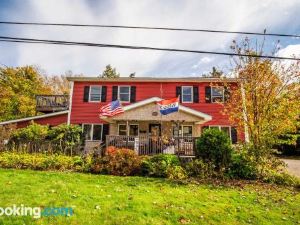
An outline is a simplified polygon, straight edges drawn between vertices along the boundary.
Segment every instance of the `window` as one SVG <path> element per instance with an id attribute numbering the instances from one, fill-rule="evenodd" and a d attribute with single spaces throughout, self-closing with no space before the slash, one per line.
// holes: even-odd
<path id="1" fill-rule="evenodd" d="M 210 129 L 217 129 L 222 131 L 226 133 L 230 139 L 231 141 L 231 127 L 229 126 L 209 126 Z"/>
<path id="2" fill-rule="evenodd" d="M 100 141 L 102 138 L 102 124 L 83 124 L 82 126 L 84 138 L 85 140 Z"/>
<path id="3" fill-rule="evenodd" d="M 127 128 L 125 124 L 119 124 L 119 128 L 118 131 L 119 135 L 127 135 Z"/>
<path id="4" fill-rule="evenodd" d="M 130 124 L 129 127 L 129 135 L 132 136 L 138 136 L 139 134 L 139 125 L 137 124 Z M 118 128 L 119 132 L 118 131 L 119 135 L 127 135 L 127 129 L 126 124 L 119 124 L 119 130 Z"/>
<path id="5" fill-rule="evenodd" d="M 134 136 L 138 136 L 139 134 L 139 126 L 136 124 L 133 124 L 129 125 L 129 135 Z"/>
<path id="6" fill-rule="evenodd" d="M 173 136 L 177 136 L 192 137 L 192 133 L 193 127 L 192 125 L 183 125 L 179 127 L 179 128 L 178 130 L 178 126 L 174 126 L 173 129 Z"/>
<path id="7" fill-rule="evenodd" d="M 118 94 L 119 94 L 118 99 L 122 102 L 130 102 L 130 86 L 119 86 L 118 89 L 119 87 Z"/>
<path id="8" fill-rule="evenodd" d="M 186 136 L 191 137 L 192 135 L 192 126 L 182 126 L 183 130 L 183 132 L 182 132 L 184 137 L 188 137 Z"/>
<path id="9" fill-rule="evenodd" d="M 101 86 L 90 86 L 90 90 L 89 99 L 90 102 L 100 102 L 101 100 Z"/>
<path id="10" fill-rule="evenodd" d="M 193 102 L 193 87 L 191 86 L 182 86 L 182 102 L 185 103 L 189 103 Z"/>
<path id="11" fill-rule="evenodd" d="M 211 87 L 211 101 L 214 102 L 224 102 L 224 87 Z"/>

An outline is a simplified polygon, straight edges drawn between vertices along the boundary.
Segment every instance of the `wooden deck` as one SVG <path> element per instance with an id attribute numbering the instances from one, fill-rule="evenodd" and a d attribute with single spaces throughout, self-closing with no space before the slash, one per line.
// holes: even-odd
<path id="1" fill-rule="evenodd" d="M 68 95 L 37 95 L 36 98 L 36 111 L 39 112 L 43 112 L 45 113 L 50 112 L 56 112 L 61 111 L 68 110 L 69 106 L 69 99 Z"/>
<path id="2" fill-rule="evenodd" d="M 114 146 L 120 148 L 125 148 L 134 150 L 138 155 L 143 155 L 166 154 L 175 154 L 183 156 L 194 156 L 195 154 L 196 143 L 197 137 L 178 137 L 164 138 L 160 136 L 132 136 L 110 135 L 106 135 L 106 146 Z"/>

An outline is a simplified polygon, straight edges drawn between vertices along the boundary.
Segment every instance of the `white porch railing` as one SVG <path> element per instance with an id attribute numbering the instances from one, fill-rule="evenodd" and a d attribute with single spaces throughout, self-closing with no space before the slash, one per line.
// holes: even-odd
<path id="1" fill-rule="evenodd" d="M 106 135 L 106 146 L 113 146 L 119 148 L 125 148 L 134 150 L 138 155 L 143 155 L 166 154 L 175 154 L 187 156 L 194 156 L 195 154 L 196 143 L 197 137 L 172 137 L 167 139 L 160 136 L 138 136 Z"/>

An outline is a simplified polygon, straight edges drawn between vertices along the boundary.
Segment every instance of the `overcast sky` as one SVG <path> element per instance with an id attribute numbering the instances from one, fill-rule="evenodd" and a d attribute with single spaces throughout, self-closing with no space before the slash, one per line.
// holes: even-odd
<path id="1" fill-rule="evenodd" d="M 300 0 L 185 0 L 131 0 L 125 1 L 85 0 L 0 0 L 0 21 L 65 23 L 99 24 L 141 26 L 156 26 L 241 31 L 262 32 L 266 28 L 267 32 L 278 33 L 300 34 Z M 0 63 L 9 66 L 37 65 L 45 70 L 47 74 L 63 74 L 70 69 L 75 74 L 83 74 L 87 76 L 96 76 L 100 74 L 108 63 L 113 65 L 124 77 L 135 71 L 137 76 L 198 76 L 211 70 L 212 66 L 228 72 L 231 68 L 230 61 L 227 56 L 151 51 L 65 46 L 53 46 L 43 45 L 6 43 L 0 42 Z M 240 35 L 207 33 L 162 31 L 87 28 L 20 26 L 0 25 L 0 35 L 34 38 L 114 44 L 148 46 L 213 51 L 230 51 L 229 47 L 233 39 L 239 40 L 245 37 Z M 300 55 L 300 39 L 290 38 L 281 38 L 281 56 Z M 270 51 L 278 38 L 266 38 L 266 51 Z M 257 37 L 250 36 L 255 41 Z"/>

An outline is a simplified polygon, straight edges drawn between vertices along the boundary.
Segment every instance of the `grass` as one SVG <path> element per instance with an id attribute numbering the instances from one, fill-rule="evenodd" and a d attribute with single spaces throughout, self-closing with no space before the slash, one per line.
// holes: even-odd
<path id="1" fill-rule="evenodd" d="M 295 224 L 300 223 L 300 194 L 292 190 L 281 187 L 264 186 L 255 184 L 247 185 L 243 188 L 192 184 L 180 184 L 163 179 L 136 177 L 121 177 L 74 173 L 52 172 L 45 172 L 26 170 L 8 170 L 0 169 L 0 207 L 12 206 L 14 204 L 19 205 L 48 207 L 52 206 L 61 207 L 72 207 L 75 215 L 67 217 L 60 216 L 44 217 L 37 219 L 29 217 L 14 217 L 0 216 L 0 224 L 133 224 L 242 224 Z"/>

